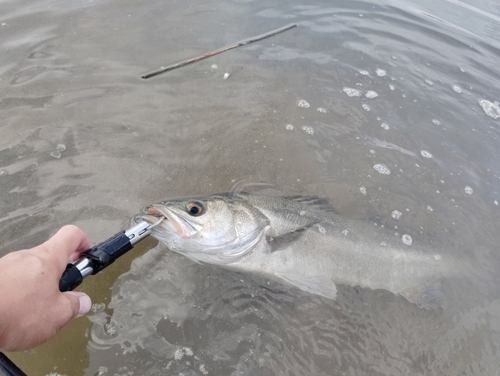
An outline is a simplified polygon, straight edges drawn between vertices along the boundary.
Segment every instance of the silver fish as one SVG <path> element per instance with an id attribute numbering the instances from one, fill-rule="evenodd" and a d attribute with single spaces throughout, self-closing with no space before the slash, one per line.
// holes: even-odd
<path id="1" fill-rule="evenodd" d="M 442 306 L 444 297 L 440 288 L 443 261 L 429 253 L 404 243 L 401 238 L 388 230 L 359 220 L 348 219 L 338 215 L 323 200 L 313 197 L 278 197 L 258 195 L 241 192 L 233 192 L 195 198 L 170 200 L 146 206 L 141 214 L 134 216 L 135 221 L 144 220 L 153 224 L 160 216 L 166 219 L 152 230 L 152 236 L 167 245 L 170 250 L 184 255 L 195 261 L 259 273 L 277 278 L 308 292 L 334 299 L 337 293 L 336 284 L 344 284 L 375 289 L 384 289 L 403 296 L 422 307 L 431 308 Z"/>

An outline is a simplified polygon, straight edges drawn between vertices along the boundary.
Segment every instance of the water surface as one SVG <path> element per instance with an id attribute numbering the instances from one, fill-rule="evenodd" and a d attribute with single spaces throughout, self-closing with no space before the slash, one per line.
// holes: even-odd
<path id="1" fill-rule="evenodd" d="M 413 243 L 426 248 L 432 254 L 454 262 L 461 276 L 442 281 L 448 305 L 442 310 L 424 310 L 388 292 L 340 286 L 336 302 L 311 295 L 261 277 L 195 264 L 149 239 L 98 276 L 88 278 L 80 288 L 90 294 L 96 306 L 89 316 L 74 321 L 50 342 L 34 350 L 11 356 L 27 374 L 108 375 L 278 375 L 483 375 L 500 373 L 499 226 L 499 209 L 500 43 L 500 8 L 494 1 L 369 1 L 259 2 L 239 0 L 225 2 L 95 1 L 66 2 L 51 0 L 23 3 L 7 0 L 0 2 L 0 108 L 2 127 L 0 142 L 0 202 L 1 254 L 41 243 L 67 222 L 82 227 L 94 244 L 127 227 L 130 217 L 146 204 L 170 197 L 208 194 L 228 190 L 237 182 L 267 182 L 285 194 L 318 195 L 329 199 L 340 214 L 394 229 L 394 236 L 410 235 Z M 159 66 L 175 63 L 291 23 L 299 26 L 277 36 L 147 80 L 140 80 L 139 75 Z"/>

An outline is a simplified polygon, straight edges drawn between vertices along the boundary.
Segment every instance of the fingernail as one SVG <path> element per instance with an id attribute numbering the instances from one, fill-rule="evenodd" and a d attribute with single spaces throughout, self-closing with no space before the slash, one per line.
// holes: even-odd
<path id="1" fill-rule="evenodd" d="M 91 300 L 89 296 L 87 295 L 83 295 L 79 297 L 80 305 L 79 311 L 77 317 L 80 317 L 87 313 L 90 310 L 91 306 Z"/>

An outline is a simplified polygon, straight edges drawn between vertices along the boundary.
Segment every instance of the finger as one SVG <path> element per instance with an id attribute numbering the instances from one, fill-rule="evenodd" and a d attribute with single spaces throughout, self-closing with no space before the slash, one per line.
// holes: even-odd
<path id="1" fill-rule="evenodd" d="M 52 254 L 56 255 L 59 262 L 59 268 L 62 272 L 66 266 L 69 257 L 75 253 L 79 253 L 89 249 L 90 247 L 90 241 L 82 230 L 76 226 L 72 225 L 68 225 L 63 227 L 51 238 L 43 244 L 44 248 L 48 250 Z"/>
<path id="2" fill-rule="evenodd" d="M 81 292 L 76 292 L 73 291 L 61 293 L 57 303 L 57 312 L 58 310 L 56 326 L 58 330 L 68 323 L 67 322 L 74 318 L 80 317 L 86 314 L 90 310 L 91 306 L 91 301 L 90 297 L 86 294 Z"/>

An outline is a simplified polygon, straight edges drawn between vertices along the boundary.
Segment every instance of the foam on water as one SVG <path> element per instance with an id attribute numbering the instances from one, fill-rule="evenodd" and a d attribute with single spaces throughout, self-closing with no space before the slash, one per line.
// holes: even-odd
<path id="1" fill-rule="evenodd" d="M 431 212 L 434 210 L 430 205 L 427 205 L 427 210 Z"/>
<path id="2" fill-rule="evenodd" d="M 381 126 L 383 129 L 388 130 L 390 129 L 389 125 L 385 123 L 382 123 Z"/>
<path id="3" fill-rule="evenodd" d="M 287 124 L 285 128 L 288 130 L 293 130 L 294 128 L 295 127 L 291 124 Z"/>
<path id="4" fill-rule="evenodd" d="M 361 91 L 358 90 L 353 88 L 345 87 L 344 86 L 343 91 L 350 97 L 360 97 L 361 95 Z"/>
<path id="5" fill-rule="evenodd" d="M 366 104 L 362 104 L 362 108 L 366 111 L 370 111 L 370 107 Z"/>
<path id="6" fill-rule="evenodd" d="M 297 106 L 300 107 L 305 108 L 309 108 L 310 106 L 310 104 L 305 100 L 304 99 L 300 99 L 299 101 L 298 99 Z"/>
<path id="7" fill-rule="evenodd" d="M 482 100 L 479 100 L 479 103 L 486 115 L 494 119 L 498 119 L 500 116 L 500 108 L 499 103 L 495 101 L 494 103 L 484 99 L 480 99 Z"/>
<path id="8" fill-rule="evenodd" d="M 454 91 L 458 93 L 462 93 L 462 90 L 459 86 L 455 85 L 452 87 Z"/>
<path id="9" fill-rule="evenodd" d="M 470 195 L 474 193 L 473 189 L 469 186 L 466 186 L 464 189 L 466 194 L 469 194 Z"/>
<path id="10" fill-rule="evenodd" d="M 432 154 L 429 152 L 425 150 L 423 150 L 422 149 L 421 154 L 424 158 L 432 158 Z"/>
<path id="11" fill-rule="evenodd" d="M 361 70 L 358 72 L 362 75 L 369 75 L 369 72 L 365 70 Z"/>
<path id="12" fill-rule="evenodd" d="M 379 77 L 383 77 L 386 76 L 386 71 L 382 69 L 378 69 L 380 68 L 376 69 L 376 73 Z"/>
<path id="13" fill-rule="evenodd" d="M 370 99 L 375 98 L 379 96 L 377 92 L 371 90 L 369 91 L 365 94 L 366 97 Z"/>
<path id="14" fill-rule="evenodd" d="M 401 219 L 402 215 L 402 212 L 401 212 L 397 210 L 393 210 L 391 214 L 391 217 L 395 220 L 397 221 Z"/>
<path id="15" fill-rule="evenodd" d="M 383 175 L 388 175 L 391 173 L 389 168 L 384 164 L 375 164 L 373 167 L 376 171 Z"/>
<path id="16" fill-rule="evenodd" d="M 314 128 L 313 128 L 309 126 L 302 126 L 302 130 L 306 133 L 310 135 L 313 135 L 314 133 Z"/>
<path id="17" fill-rule="evenodd" d="M 407 234 L 403 234 L 402 237 L 402 242 L 407 245 L 409 246 L 413 244 L 412 243 L 413 241 L 411 236 Z"/>
<path id="18" fill-rule="evenodd" d="M 367 191 L 365 187 L 363 186 L 362 185 L 359 189 L 360 191 L 363 195 L 367 195 Z"/>
<path id="19" fill-rule="evenodd" d="M 317 111 L 321 113 L 327 113 L 327 110 L 324 108 L 320 107 L 316 109 L 318 110 Z"/>

